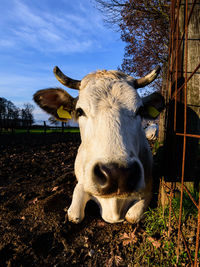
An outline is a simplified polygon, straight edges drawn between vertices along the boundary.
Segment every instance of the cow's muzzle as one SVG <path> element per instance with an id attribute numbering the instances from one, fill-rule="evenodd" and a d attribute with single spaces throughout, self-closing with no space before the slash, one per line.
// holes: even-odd
<path id="1" fill-rule="evenodd" d="M 140 163 L 136 160 L 132 161 L 128 166 L 124 167 L 117 163 L 109 163 L 105 164 L 101 163 L 96 163 L 93 169 L 93 181 L 100 195 L 104 195 L 104 196 L 112 194 L 121 195 L 134 192 L 135 191 L 139 190 L 141 186 L 143 183 L 143 168 Z"/>

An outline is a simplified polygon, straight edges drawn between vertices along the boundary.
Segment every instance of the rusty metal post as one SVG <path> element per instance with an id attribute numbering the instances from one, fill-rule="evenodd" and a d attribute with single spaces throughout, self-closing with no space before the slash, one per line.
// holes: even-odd
<path id="1" fill-rule="evenodd" d="M 197 226 L 196 239 L 196 243 L 195 256 L 194 267 L 195 267 L 199 266 L 200 260 L 198 259 L 199 247 L 200 230 L 200 188 L 199 190 L 199 197 L 198 212 L 198 221 Z"/>
<path id="2" fill-rule="evenodd" d="M 169 49 L 169 58 L 167 76 L 167 86 L 168 92 L 167 103 L 168 111 L 166 117 L 168 120 L 172 120 L 171 124 L 168 124 L 170 131 L 166 131 L 170 150 L 171 155 L 175 154 L 173 164 L 169 168 L 171 171 L 169 176 L 165 175 L 162 179 L 161 196 L 161 203 L 169 205 L 169 211 L 168 236 L 170 236 L 172 226 L 171 221 L 173 215 L 178 228 L 177 249 L 177 262 L 178 264 L 181 244 L 182 242 L 187 252 L 190 265 L 196 267 L 199 263 L 198 255 L 199 245 L 200 223 L 200 193 L 198 204 L 190 192 L 190 178 L 194 184 L 199 184 L 198 178 L 199 172 L 194 167 L 196 164 L 195 154 L 197 150 L 198 142 L 200 145 L 200 90 L 200 82 L 197 78 L 199 74 L 200 64 L 200 42 L 200 31 L 199 22 L 200 14 L 200 4 L 199 0 L 171 0 L 171 23 Z M 182 228 L 182 218 L 183 200 L 186 193 L 198 210 L 198 219 L 196 233 L 195 258 L 192 258 L 190 248 Z M 179 217 L 177 218 L 172 204 L 172 200 L 174 196 L 174 188 L 180 191 L 180 196 Z M 182 83 L 178 84 L 178 80 L 183 76 Z M 173 108 L 170 112 L 170 103 L 172 103 Z M 174 176 L 176 180 L 168 180 Z M 177 155 L 177 150 L 182 152 Z M 174 83 L 174 89 L 172 86 Z"/>

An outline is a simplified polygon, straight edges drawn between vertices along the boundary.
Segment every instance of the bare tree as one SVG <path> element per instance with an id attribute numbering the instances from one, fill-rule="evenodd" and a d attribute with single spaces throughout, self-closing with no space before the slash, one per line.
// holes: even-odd
<path id="1" fill-rule="evenodd" d="M 6 104 L 7 100 L 4 98 L 0 98 L 0 118 L 1 120 L 5 118 L 6 114 Z"/>
<path id="2" fill-rule="evenodd" d="M 58 126 L 60 122 L 57 120 L 52 116 L 51 115 L 48 119 L 48 120 L 50 123 L 51 124 L 57 126 Z"/>
<path id="3" fill-rule="evenodd" d="M 0 97 L 0 128 L 11 128 L 19 125 L 19 118 L 20 112 L 19 108 L 18 108 L 10 101 L 4 98 Z"/>
<path id="4" fill-rule="evenodd" d="M 142 76 L 159 63 L 161 64 L 166 63 L 168 51 L 168 33 L 169 23 L 170 1 L 164 0 L 95 0 L 100 11 L 103 13 L 105 21 L 110 25 L 117 26 L 119 31 L 120 31 L 122 40 L 126 43 L 125 52 L 123 62 L 121 67 L 123 71 L 129 74 L 133 74 L 138 76 Z"/>
<path id="5" fill-rule="evenodd" d="M 95 0 L 96 4 L 97 2 L 97 7 L 102 13 L 104 17 L 104 21 L 106 22 L 108 26 L 114 26 L 116 30 L 119 30 L 119 24 L 120 24 L 122 19 L 121 14 L 122 9 L 125 8 L 126 4 L 127 1 L 123 0 Z"/>
<path id="6" fill-rule="evenodd" d="M 4 98 L 0 97 L 0 128 L 14 128 L 18 126 L 29 127 L 31 126 L 34 121 L 33 114 L 34 106 L 29 103 L 24 104 L 24 108 L 20 109 L 15 106 L 12 102 Z"/>
<path id="7" fill-rule="evenodd" d="M 10 101 L 4 98 L 0 98 L 0 119 L 9 120 L 18 119 L 19 117 L 19 109 Z"/>
<path id="8" fill-rule="evenodd" d="M 24 107 L 21 111 L 21 113 L 22 125 L 26 127 L 30 127 L 32 125 L 34 121 L 33 114 L 34 106 L 32 104 L 28 103 L 27 103 L 23 105 L 25 106 Z"/>

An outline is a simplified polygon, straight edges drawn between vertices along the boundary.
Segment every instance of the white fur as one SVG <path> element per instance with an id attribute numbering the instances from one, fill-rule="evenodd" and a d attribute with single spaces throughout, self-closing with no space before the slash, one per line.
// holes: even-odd
<path id="1" fill-rule="evenodd" d="M 147 139 L 153 141 L 151 140 L 156 140 L 156 139 L 158 135 L 158 128 L 157 124 L 152 124 L 148 126 L 145 130 L 145 134 Z"/>
<path id="2" fill-rule="evenodd" d="M 68 219 L 78 224 L 84 217 L 84 211 L 87 200 L 92 199 L 96 201 L 100 207 L 102 218 L 106 221 L 111 223 L 123 221 L 125 218 L 131 222 L 137 222 L 142 216 L 143 212 L 149 201 L 151 193 L 151 174 L 152 156 L 141 123 L 141 118 L 135 114 L 141 105 L 142 107 L 142 100 L 135 89 L 127 83 L 124 79 L 115 79 L 107 77 L 98 78 L 91 76 L 90 79 L 86 78 L 82 80 L 79 99 L 75 108 L 82 108 L 86 115 L 79 118 L 79 123 L 82 142 L 79 148 L 75 163 L 75 172 L 78 182 L 74 191 L 72 203 L 68 211 Z M 103 197 L 99 195 L 96 185 L 91 178 L 93 166 L 98 162 L 104 163 L 117 162 L 121 164 L 128 164 L 134 160 L 137 161 L 142 170 L 142 175 L 137 192 L 121 196 L 113 196 Z"/>

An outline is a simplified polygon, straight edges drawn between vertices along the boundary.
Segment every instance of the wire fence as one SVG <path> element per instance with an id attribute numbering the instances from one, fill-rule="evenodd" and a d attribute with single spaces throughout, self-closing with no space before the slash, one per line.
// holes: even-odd
<path id="1" fill-rule="evenodd" d="M 200 1 L 178 0 L 171 0 L 171 10 L 169 54 L 169 59 L 165 84 L 163 88 L 163 92 L 166 98 L 166 107 L 164 127 L 165 131 L 165 161 L 166 165 L 165 172 L 161 180 L 161 202 L 164 207 L 167 203 L 169 208 L 168 237 L 172 238 L 174 229 L 176 228 L 177 237 L 175 246 L 177 255 L 177 264 L 179 260 L 180 251 L 185 250 L 191 266 L 199 266 L 199 246 L 200 224 L 200 194 L 199 190 L 200 168 L 200 107 L 200 48 Z M 188 201 L 193 204 L 189 206 L 193 214 L 191 215 L 193 219 L 192 229 L 194 236 L 190 238 L 185 226 L 187 218 L 184 218 L 185 214 L 185 206 Z M 178 196 L 178 212 L 174 205 Z"/>
<path id="2" fill-rule="evenodd" d="M 5 119 L 4 120 L 0 120 L 0 134 L 6 134 L 10 133 L 14 134 L 23 133 L 44 133 L 44 134 L 48 133 L 52 133 L 57 132 L 55 133 L 63 132 L 61 133 L 68 132 L 79 132 L 78 126 L 77 128 L 75 124 L 72 128 L 68 123 L 63 122 L 58 124 L 59 125 L 49 125 L 48 122 L 44 121 L 43 120 L 43 124 L 34 125 L 32 122 L 23 120 L 24 121 L 9 119 L 11 120 Z"/>

